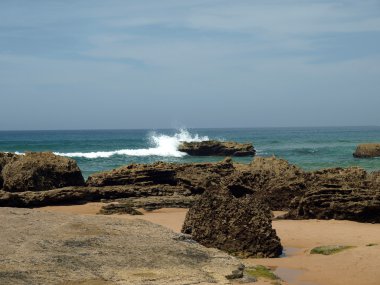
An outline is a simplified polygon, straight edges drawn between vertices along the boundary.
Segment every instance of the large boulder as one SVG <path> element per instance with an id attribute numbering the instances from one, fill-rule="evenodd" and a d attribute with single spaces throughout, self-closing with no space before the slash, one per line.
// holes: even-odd
<path id="1" fill-rule="evenodd" d="M 179 146 L 178 150 L 194 156 L 251 156 L 255 155 L 256 151 L 251 143 L 224 142 L 211 140 L 212 141 L 192 142 L 184 142 Z"/>
<path id="2" fill-rule="evenodd" d="M 35 191 L 40 191 L 69 186 L 80 186 L 84 185 L 84 180 L 80 170 L 75 160 L 68 158 L 55 155 L 49 152 L 34 153 L 30 152 L 6 164 L 2 172 L 4 181 L 3 189 L 10 192 Z"/>
<path id="3" fill-rule="evenodd" d="M 354 157 L 361 158 L 365 158 L 380 157 L 380 143 L 369 143 L 365 144 L 359 144 L 356 149 L 356 150 L 353 154 Z"/>
<path id="4" fill-rule="evenodd" d="M 190 209 L 185 220 L 182 231 L 187 234 L 191 234 L 193 239 L 197 241 L 201 244 L 208 247 L 215 247 L 238 256 L 245 257 L 255 256 L 260 257 L 278 257 L 282 252 L 282 247 L 279 239 L 271 224 L 271 213 L 268 207 L 252 196 L 249 190 L 245 193 L 243 188 L 233 189 L 220 185 L 215 185 L 206 190 L 202 196 L 198 199 Z"/>
<path id="5" fill-rule="evenodd" d="M 26 284 L 31 285 L 52 284 L 91 285 L 131 284 L 138 285 L 157 284 L 174 284 L 178 285 L 193 284 L 232 284 L 226 277 L 241 269 L 241 261 L 215 249 L 206 248 L 189 240 L 184 235 L 175 233 L 167 228 L 142 220 L 112 219 L 104 216 L 76 215 L 21 209 L 0 208 L 1 227 L 0 242 L 1 246 L 0 271 L 0 285 Z"/>
<path id="6" fill-rule="evenodd" d="M 10 162 L 14 159 L 18 159 L 16 158 L 20 156 L 13 153 L 7 153 L 1 152 L 0 155 L 0 190 L 3 186 L 3 180 L 2 169 Z"/>

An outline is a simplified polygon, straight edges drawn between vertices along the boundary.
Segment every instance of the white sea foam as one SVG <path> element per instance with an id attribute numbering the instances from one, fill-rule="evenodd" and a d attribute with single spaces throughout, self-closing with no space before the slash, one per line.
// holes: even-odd
<path id="1" fill-rule="evenodd" d="M 150 156 L 173 157 L 182 157 L 186 155 L 186 153 L 178 151 L 178 148 L 181 142 L 190 142 L 205 141 L 210 139 L 206 136 L 200 136 L 197 134 L 193 135 L 189 133 L 186 129 L 178 130 L 180 131 L 172 136 L 162 134 L 152 133 L 149 138 L 150 143 L 153 147 L 142 149 L 125 149 L 110 151 L 86 152 L 79 152 L 65 153 L 55 152 L 55 154 L 63 156 L 74 157 L 80 157 L 92 159 L 97 158 L 106 158 L 110 157 L 114 155 L 137 156 Z"/>

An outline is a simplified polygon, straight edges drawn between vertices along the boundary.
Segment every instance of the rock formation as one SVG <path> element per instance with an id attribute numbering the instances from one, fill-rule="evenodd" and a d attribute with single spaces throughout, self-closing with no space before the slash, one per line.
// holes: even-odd
<path id="1" fill-rule="evenodd" d="M 351 168 L 345 169 L 339 168 L 316 171 L 310 175 L 309 182 L 310 186 L 308 191 L 302 196 L 294 200 L 292 204 L 293 209 L 284 217 L 294 219 L 325 219 L 350 220 L 362 222 L 371 222 L 380 223 L 380 184 L 376 173 L 370 175 L 362 169 L 358 168 Z"/>
<path id="2" fill-rule="evenodd" d="M 1 153 L 0 151 L 0 189 L 2 188 L 3 184 L 3 178 L 2 171 L 5 166 L 14 159 L 18 159 L 16 158 L 19 157 L 19 156 L 13 153 Z"/>
<path id="3" fill-rule="evenodd" d="M 134 164 L 103 172 L 90 175 L 87 181 L 87 185 L 93 187 L 113 186 L 120 185 L 149 186 L 155 185 L 161 187 L 166 186 L 170 186 L 176 189 L 176 192 L 186 195 L 197 194 L 202 193 L 207 188 L 210 181 L 218 180 L 223 176 L 228 175 L 234 171 L 234 167 L 230 158 L 218 163 L 200 163 L 182 164 L 158 162 L 151 164 Z"/>
<path id="4" fill-rule="evenodd" d="M 369 143 L 365 144 L 359 144 L 356 149 L 356 150 L 353 154 L 354 157 L 361 158 L 365 158 L 380 157 L 380 143 Z"/>
<path id="5" fill-rule="evenodd" d="M 84 180 L 80 170 L 75 160 L 58 156 L 48 152 L 43 152 L 41 153 L 28 153 L 12 160 L 4 166 L 2 173 L 4 182 L 3 183 L 4 190 L 11 192 L 34 191 L 40 191 L 69 186 L 79 186 L 84 185 Z"/>
<path id="6" fill-rule="evenodd" d="M 306 191 L 307 185 L 306 176 L 305 172 L 298 167 L 290 164 L 285 160 L 272 157 L 265 158 L 261 157 L 256 157 L 249 166 L 248 171 L 241 171 L 247 177 L 246 181 L 246 185 L 249 185 L 256 192 L 255 196 L 268 205 L 273 210 L 285 210 L 290 208 L 290 204 L 293 199 L 302 195 Z"/>
<path id="7" fill-rule="evenodd" d="M 0 257 L 0 284 L 4 285 L 25 284 L 31 285 L 52 284 L 95 284 L 100 285 L 133 284 L 139 285 L 152 284 L 230 284 L 226 277 L 230 275 L 241 267 L 241 262 L 237 259 L 215 249 L 206 248 L 185 238 L 182 234 L 177 234 L 166 228 L 143 220 L 130 220 L 97 216 L 75 215 L 38 211 L 39 210 L 0 208 L 0 218 L 2 222 L 0 238 L 1 250 Z"/>
<path id="8" fill-rule="evenodd" d="M 187 214 L 183 227 L 182 232 L 187 234 L 191 234 L 192 238 L 201 244 L 210 247 L 214 247 L 239 256 L 244 257 L 254 256 L 261 257 L 278 257 L 282 252 L 282 247 L 280 241 L 271 225 L 271 213 L 268 207 L 255 198 L 249 191 L 246 194 L 242 188 L 235 192 L 221 185 L 215 185 L 206 190 L 202 196 L 197 200 Z"/>
<path id="9" fill-rule="evenodd" d="M 322 188 L 310 191 L 309 191 L 297 201 L 295 209 L 288 213 L 285 217 L 293 219 L 326 219 L 349 220 L 364 222 L 369 222 L 380 223 L 380 192 L 366 189 L 338 188 Z"/>
<path id="10" fill-rule="evenodd" d="M 217 163 L 194 163 L 182 164 L 158 162 L 151 164 L 134 164 L 91 175 L 85 186 L 79 169 L 74 160 L 57 156 L 51 153 L 30 153 L 19 155 L 0 153 L 0 169 L 2 169 L 0 179 L 4 178 L 3 191 L 0 190 L 0 206 L 21 207 L 34 207 L 58 204 L 121 199 L 150 198 L 140 202 L 140 206 L 153 209 L 165 206 L 188 207 L 193 204 L 197 197 L 211 187 L 218 185 L 236 197 L 248 194 L 273 210 L 291 210 L 288 217 L 293 218 L 345 219 L 372 222 L 378 222 L 379 210 L 380 172 L 369 173 L 359 168 L 335 168 L 306 172 L 284 160 L 273 157 L 266 158 L 256 157 L 250 165 L 234 163 L 229 158 Z M 194 196 L 194 200 L 185 198 Z"/>
<path id="11" fill-rule="evenodd" d="M 226 142 L 216 141 L 210 140 L 212 141 L 192 142 L 184 142 L 179 146 L 178 150 L 194 156 L 254 156 L 256 151 L 251 143 L 246 143 Z"/>

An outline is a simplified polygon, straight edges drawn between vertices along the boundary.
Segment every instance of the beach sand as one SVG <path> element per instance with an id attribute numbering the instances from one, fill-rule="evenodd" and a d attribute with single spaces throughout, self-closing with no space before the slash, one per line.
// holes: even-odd
<path id="1" fill-rule="evenodd" d="M 275 220 L 273 225 L 285 249 L 285 256 L 281 258 L 265 259 L 246 259 L 242 262 L 247 266 L 260 264 L 270 267 L 282 279 L 286 281 L 280 284 L 305 285 L 380 285 L 380 224 L 368 224 L 349 221 L 342 221 L 330 220 L 326 221 L 318 220 Z M 142 210 L 144 216 L 115 215 L 109 218 L 136 219 L 142 219 L 167 227 L 179 233 L 187 211 L 186 209 L 161 209 L 149 212 Z M 84 205 L 60 206 L 50 206 L 41 208 L 37 210 L 89 215 L 95 215 L 104 203 L 89 203 Z M 354 247 L 330 256 L 310 254 L 312 248 L 327 245 L 346 245 Z M 268 281 L 260 280 L 256 285 L 273 284 Z M 379 245 L 367 246 L 370 244 L 377 244 Z"/>

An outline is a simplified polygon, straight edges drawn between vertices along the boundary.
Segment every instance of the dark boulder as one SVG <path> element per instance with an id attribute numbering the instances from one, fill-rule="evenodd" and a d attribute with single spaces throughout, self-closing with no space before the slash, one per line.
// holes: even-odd
<path id="1" fill-rule="evenodd" d="M 184 142 L 179 146 L 178 150 L 194 156 L 254 156 L 256 152 L 252 144 L 250 143 L 225 142 L 211 140 L 212 141 L 192 142 Z"/>
<path id="2" fill-rule="evenodd" d="M 278 257 L 282 252 L 282 247 L 279 239 L 271 224 L 271 213 L 268 207 L 252 196 L 249 191 L 244 196 L 244 189 L 241 189 L 237 192 L 232 192 L 226 187 L 219 185 L 215 185 L 206 190 L 190 209 L 186 217 L 183 227 L 182 232 L 186 234 L 191 234 L 194 240 L 207 247 L 215 247 L 238 256 L 245 257 L 255 256 L 260 257 Z"/>
<path id="3" fill-rule="evenodd" d="M 84 180 L 80 170 L 75 160 L 68 158 L 55 155 L 49 152 L 33 153 L 31 152 L 14 159 L 5 166 L 2 172 L 4 181 L 3 189 L 10 192 L 35 191 L 40 191 L 69 186 L 80 186 L 84 185 Z"/>
<path id="4" fill-rule="evenodd" d="M 369 143 L 365 144 L 359 144 L 356 149 L 356 150 L 353 154 L 354 157 L 361 158 L 365 158 L 380 157 L 380 143 Z"/>
<path id="5" fill-rule="evenodd" d="M 309 190 L 301 197 L 294 200 L 292 204 L 293 209 L 284 218 L 299 219 L 326 219 L 349 220 L 364 222 L 371 222 L 380 223 L 380 184 L 376 173 L 370 175 L 362 169 L 353 167 L 348 169 L 338 168 L 321 170 L 311 173 L 308 182 L 310 185 Z"/>
<path id="6" fill-rule="evenodd" d="M 300 168 L 289 163 L 285 160 L 274 157 L 257 157 L 248 165 L 238 164 L 234 165 L 237 171 L 225 179 L 232 188 L 243 187 L 251 189 L 252 194 L 266 204 L 273 210 L 288 210 L 293 199 L 303 195 L 307 188 L 306 173 Z"/>
<path id="7" fill-rule="evenodd" d="M 349 220 L 364 222 L 380 223 L 380 191 L 378 191 L 356 188 L 358 189 L 348 188 L 322 188 L 309 191 L 296 203 L 296 208 L 284 216 L 291 219 L 326 219 Z"/>

